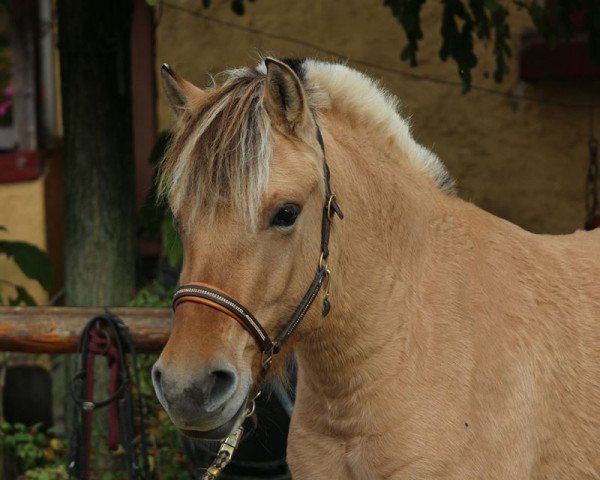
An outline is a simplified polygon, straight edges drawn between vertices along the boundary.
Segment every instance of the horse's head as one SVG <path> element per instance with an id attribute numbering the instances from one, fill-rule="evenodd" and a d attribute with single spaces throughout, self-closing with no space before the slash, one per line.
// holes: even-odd
<path id="1" fill-rule="evenodd" d="M 214 286 L 250 309 L 273 339 L 294 312 L 314 278 L 321 250 L 321 228 L 327 185 L 324 175 L 323 152 L 319 144 L 317 126 L 311 105 L 317 102 L 293 69 L 294 63 L 268 59 L 259 68 L 232 71 L 223 85 L 204 91 L 175 75 L 168 67 L 163 67 L 163 79 L 167 96 L 178 117 L 177 129 L 163 166 L 161 184 L 177 220 L 184 248 L 184 258 L 180 283 L 202 282 Z M 153 370 L 153 379 L 157 395 L 176 426 L 185 432 L 208 438 L 223 438 L 239 422 L 261 368 L 261 352 L 253 338 L 241 325 L 221 311 L 193 302 L 180 302 L 175 311 L 170 338 Z M 320 314 L 320 307 L 311 309 L 302 328 L 308 329 Z"/>

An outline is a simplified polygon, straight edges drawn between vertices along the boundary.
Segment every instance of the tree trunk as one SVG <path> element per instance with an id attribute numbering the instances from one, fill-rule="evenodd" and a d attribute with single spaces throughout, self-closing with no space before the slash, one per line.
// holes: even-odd
<path id="1" fill-rule="evenodd" d="M 133 293 L 135 273 L 134 244 L 134 170 L 131 91 L 130 86 L 130 37 L 132 0 L 106 0 L 102 1 L 58 0 L 59 38 L 65 156 L 66 229 L 65 236 L 65 296 L 67 306 L 125 306 Z M 104 471 L 114 471 L 114 461 L 108 452 L 106 434 L 108 422 L 106 408 L 94 413 L 94 439 L 93 471 L 98 479 Z M 105 362 L 97 361 L 95 399 L 105 399 L 107 394 L 108 370 Z M 68 370 L 63 378 L 70 378 Z"/>
<path id="2" fill-rule="evenodd" d="M 130 30 L 132 6 L 131 0 L 84 1 L 79 0 L 58 0 L 60 54 L 65 147 L 66 232 L 65 243 L 65 282 L 66 304 L 72 306 L 99 306 L 124 305 L 131 297 L 134 286 L 134 173 L 131 94 L 130 87 Z"/>

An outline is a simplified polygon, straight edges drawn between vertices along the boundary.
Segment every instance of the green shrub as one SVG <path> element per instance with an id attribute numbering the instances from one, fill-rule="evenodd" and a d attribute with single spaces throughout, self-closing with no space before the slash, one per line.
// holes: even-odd
<path id="1" fill-rule="evenodd" d="M 20 466 L 20 470 L 26 473 L 18 479 L 29 480 L 64 480 L 68 479 L 65 462 L 65 450 L 63 442 L 51 434 L 52 430 L 45 432 L 40 431 L 40 423 L 29 427 L 19 423 L 11 424 L 3 421 L 0 425 L 0 445 L 4 447 L 15 456 Z"/>
<path id="2" fill-rule="evenodd" d="M 16 263 L 24 275 L 39 282 L 46 291 L 50 291 L 52 276 L 52 270 L 50 260 L 47 254 L 34 245 L 25 242 L 4 240 L 0 240 L 0 255 L 4 255 Z M 24 304 L 30 306 L 36 305 L 35 301 L 23 286 L 17 284 L 7 279 L 0 279 L 0 305 L 4 305 L 6 300 L 3 294 L 3 286 L 9 286 L 9 291 L 14 291 L 13 296 L 7 295 L 8 305 L 15 306 Z M 0 232 L 6 231 L 6 227 L 0 226 Z"/>

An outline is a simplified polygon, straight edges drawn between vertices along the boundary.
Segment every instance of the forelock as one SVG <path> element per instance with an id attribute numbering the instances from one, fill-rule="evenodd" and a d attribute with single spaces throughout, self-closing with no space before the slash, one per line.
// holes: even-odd
<path id="1" fill-rule="evenodd" d="M 168 196 L 173 213 L 177 216 L 186 208 L 186 218 L 188 222 L 195 222 L 200 211 L 209 218 L 214 218 L 214 214 L 220 206 L 227 204 L 244 211 L 251 225 L 255 225 L 262 195 L 266 187 L 272 153 L 270 121 L 262 101 L 265 75 L 254 69 L 238 69 L 227 72 L 225 82 L 209 92 L 199 107 L 189 106 L 180 117 L 173 139 L 162 164 L 160 182 L 161 194 Z"/>

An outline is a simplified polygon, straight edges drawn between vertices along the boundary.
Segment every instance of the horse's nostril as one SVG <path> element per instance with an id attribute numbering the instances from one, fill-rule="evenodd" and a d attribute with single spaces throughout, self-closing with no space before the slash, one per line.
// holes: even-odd
<path id="1" fill-rule="evenodd" d="M 213 371 L 210 375 L 214 376 L 215 382 L 214 386 L 214 390 L 219 390 L 225 388 L 235 383 L 235 375 L 233 372 L 224 370 L 218 370 L 217 371 Z"/>
<path id="2" fill-rule="evenodd" d="M 231 397 L 235 389 L 237 377 L 235 372 L 231 370 L 225 370 L 221 369 L 210 372 L 206 381 L 206 384 L 210 385 L 206 397 L 206 408 L 210 411 L 215 409 L 222 405 L 227 400 Z"/>
<path id="3" fill-rule="evenodd" d="M 167 403 L 164 392 L 164 388 L 163 384 L 164 382 L 163 373 L 160 367 L 156 363 L 152 368 L 151 375 L 154 388 L 157 397 L 163 408 L 167 409 Z"/>
<path id="4" fill-rule="evenodd" d="M 152 369 L 152 378 L 155 389 L 159 389 L 161 388 L 161 384 L 162 372 L 158 366 L 154 365 Z"/>

